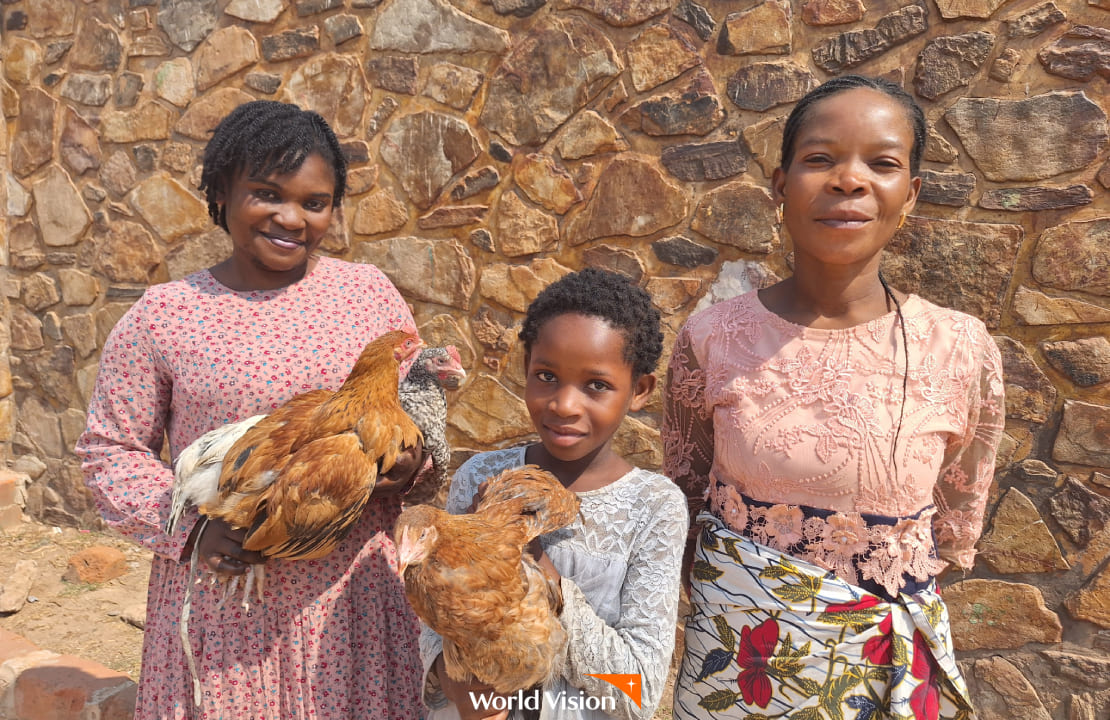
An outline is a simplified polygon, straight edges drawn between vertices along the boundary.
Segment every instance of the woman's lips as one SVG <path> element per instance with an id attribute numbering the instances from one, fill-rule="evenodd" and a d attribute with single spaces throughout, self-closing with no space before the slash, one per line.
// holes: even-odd
<path id="1" fill-rule="evenodd" d="M 265 237 L 273 244 L 286 249 L 295 249 L 300 247 L 304 244 L 296 240 L 280 236 L 269 234 L 264 234 Z"/>

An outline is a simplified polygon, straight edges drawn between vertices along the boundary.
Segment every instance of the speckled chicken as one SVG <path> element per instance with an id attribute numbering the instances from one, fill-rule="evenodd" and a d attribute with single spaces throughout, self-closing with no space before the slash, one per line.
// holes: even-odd
<path id="1" fill-rule="evenodd" d="M 457 389 L 466 376 L 459 353 L 453 345 L 442 347 L 427 348 L 423 350 L 400 385 L 399 394 L 401 405 L 423 433 L 425 449 L 430 453 L 433 463 L 433 472 L 420 478 L 419 483 L 406 493 L 403 499 L 406 505 L 427 503 L 442 504 L 438 496 L 448 472 L 451 456 L 451 449 L 446 436 L 447 401 L 444 389 Z"/>
<path id="2" fill-rule="evenodd" d="M 534 538 L 572 523 L 578 514 L 579 500 L 552 475 L 533 465 L 508 470 L 489 480 L 474 514 L 452 515 L 426 504 L 405 509 L 394 528 L 399 560 L 407 596 L 417 615 L 443 638 L 443 654 L 447 675 L 458 681 L 476 679 L 505 694 L 532 687 L 558 672 L 567 637 L 558 617 L 563 602 L 559 586 L 540 568 L 526 548 Z"/>

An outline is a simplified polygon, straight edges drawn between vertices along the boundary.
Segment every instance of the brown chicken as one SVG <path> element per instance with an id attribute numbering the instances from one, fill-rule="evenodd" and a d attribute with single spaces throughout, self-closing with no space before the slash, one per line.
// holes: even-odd
<path id="1" fill-rule="evenodd" d="M 408 598 L 417 615 L 443 638 L 443 655 L 447 674 L 457 681 L 476 679 L 505 694 L 542 684 L 557 671 L 567 637 L 558 618 L 562 602 L 559 586 L 540 568 L 526 548 L 534 538 L 570 524 L 578 514 L 579 500 L 552 475 L 532 465 L 508 470 L 489 480 L 474 514 L 452 515 L 426 504 L 404 509 L 395 527 L 400 566 Z"/>
<path id="2" fill-rule="evenodd" d="M 172 532 L 187 504 L 197 505 L 203 516 L 222 519 L 234 527 L 247 530 L 243 548 L 261 552 L 266 558 L 309 559 L 326 555 L 346 536 L 370 497 L 380 473 L 391 469 L 401 451 L 422 440 L 420 431 L 400 405 L 398 394 L 399 365 L 423 347 L 417 335 L 395 330 L 378 337 L 365 347 L 345 382 L 337 391 L 315 390 L 294 397 L 268 415 L 254 417 L 218 428 L 201 437 L 182 452 L 176 463 L 174 495 L 167 529 Z"/>

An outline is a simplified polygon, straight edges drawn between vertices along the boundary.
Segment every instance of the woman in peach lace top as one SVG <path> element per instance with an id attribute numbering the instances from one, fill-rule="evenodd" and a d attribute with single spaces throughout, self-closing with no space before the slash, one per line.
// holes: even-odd
<path id="1" fill-rule="evenodd" d="M 908 93 L 886 81 L 847 75 L 829 81 L 798 102 L 784 129 L 781 167 L 774 172 L 773 191 L 794 250 L 794 275 L 775 285 L 725 301 L 691 317 L 679 335 L 669 368 L 664 428 L 665 472 L 685 489 L 692 509 L 702 509 L 700 534 L 688 554 L 693 609 L 675 701 L 675 718 L 803 717 L 797 711 L 812 708 L 807 718 L 965 718 L 972 710 L 953 655 L 946 610 L 936 589 L 935 576 L 951 565 L 971 568 L 1004 421 L 1001 357 L 982 321 L 890 288 L 879 272 L 882 250 L 913 208 L 920 188 L 919 166 L 925 135 L 924 115 Z"/>

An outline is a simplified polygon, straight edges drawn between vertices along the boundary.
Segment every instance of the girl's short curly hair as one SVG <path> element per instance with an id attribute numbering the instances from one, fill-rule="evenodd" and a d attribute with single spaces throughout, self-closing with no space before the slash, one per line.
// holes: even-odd
<path id="1" fill-rule="evenodd" d="M 346 190 L 347 164 L 336 136 L 324 118 L 315 112 L 303 110 L 297 105 L 275 101 L 259 100 L 243 104 L 231 111 L 218 125 L 204 151 L 200 188 L 206 195 L 209 213 L 215 223 L 226 231 L 227 225 L 223 204 L 218 200 L 225 198 L 231 184 L 240 173 L 245 172 L 252 176 L 262 177 L 296 171 L 310 154 L 319 154 L 335 172 L 333 207 L 341 203 Z"/>
<path id="2" fill-rule="evenodd" d="M 654 372 L 662 352 L 663 337 L 660 328 L 660 314 L 651 301 L 649 294 L 622 275 L 594 268 L 587 269 L 568 274 L 541 291 L 529 306 L 519 335 L 526 353 L 530 353 L 543 325 L 552 318 L 568 313 L 600 318 L 622 334 L 625 338 L 623 359 L 630 365 L 636 377 Z"/>

